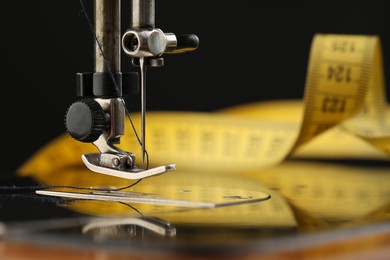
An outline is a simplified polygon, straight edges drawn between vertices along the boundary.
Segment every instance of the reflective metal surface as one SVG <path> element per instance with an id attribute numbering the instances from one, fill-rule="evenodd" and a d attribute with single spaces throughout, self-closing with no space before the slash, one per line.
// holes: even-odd
<path id="1" fill-rule="evenodd" d="M 160 166 L 148 169 L 144 169 L 136 167 L 137 166 L 129 165 L 132 167 L 119 167 L 119 164 L 116 168 L 114 164 L 112 167 L 102 166 L 102 158 L 104 158 L 105 154 L 95 153 L 87 154 L 82 155 L 82 160 L 88 169 L 95 172 L 126 179 L 134 180 L 141 179 L 161 174 L 177 169 L 176 168 L 175 164 L 171 164 L 163 166 Z M 128 156 L 125 163 L 127 164 L 127 159 L 132 157 Z"/>
<path id="2" fill-rule="evenodd" d="M 169 195 L 165 196 L 162 194 L 152 194 L 136 192 L 105 191 L 84 193 L 74 191 L 42 190 L 37 190 L 36 193 L 42 195 L 55 196 L 55 197 L 103 201 L 129 203 L 173 206 L 187 208 L 214 208 L 258 202 L 267 200 L 270 198 L 269 194 L 261 192 L 242 190 L 235 190 L 223 189 L 221 196 L 216 197 L 212 196 L 207 200 L 198 200 L 191 195 L 192 191 L 187 189 L 179 189 L 177 190 L 169 190 Z M 207 194 L 221 191 L 216 191 L 211 188 L 207 189 L 202 189 L 198 191 Z"/>
<path id="3" fill-rule="evenodd" d="M 147 179 L 124 191 L 123 194 L 146 193 L 139 198 L 149 198 L 151 203 L 142 203 L 117 199 L 100 200 L 46 196 L 28 192 L 21 194 L 3 194 L 0 198 L 0 211 L 4 225 L 3 237 L 13 240 L 40 239 L 60 239 L 72 245 L 75 237 L 83 246 L 116 247 L 129 250 L 141 247 L 151 249 L 212 251 L 221 248 L 227 252 L 255 246 L 266 252 L 273 250 L 285 250 L 292 245 L 301 246 L 347 234 L 362 234 L 381 231 L 375 224 L 386 225 L 390 219 L 389 161 L 304 160 L 288 160 L 273 168 L 256 172 L 244 172 L 240 174 L 232 174 L 178 171 Z M 22 179 L 30 175 L 31 181 L 47 185 L 73 185 L 84 187 L 100 187 L 117 188 L 130 184 L 126 180 L 92 173 L 79 165 L 72 166 L 68 165 L 55 172 L 37 172 L 23 175 Z M 222 207 L 207 208 L 206 204 L 191 208 L 190 204 L 170 203 L 177 200 L 220 203 L 224 201 L 247 200 L 251 195 L 270 194 L 270 199 L 249 203 L 227 204 Z M 97 196 L 106 196 L 108 192 L 80 192 Z M 161 194 L 174 200 L 164 199 L 157 203 Z M 147 221 L 159 219 L 158 223 Z M 122 193 L 114 193 L 119 197 Z"/>

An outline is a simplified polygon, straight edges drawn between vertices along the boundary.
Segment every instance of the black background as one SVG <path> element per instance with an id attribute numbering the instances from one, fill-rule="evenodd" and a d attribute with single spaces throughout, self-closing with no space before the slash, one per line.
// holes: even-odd
<path id="1" fill-rule="evenodd" d="M 194 33 L 201 39 L 198 51 L 177 55 L 165 55 L 165 67 L 148 70 L 148 110 L 176 110 L 209 111 L 255 101 L 303 97 L 306 69 L 311 41 L 315 33 L 379 34 L 382 40 L 386 75 L 389 75 L 388 38 L 389 9 L 385 8 L 385 0 L 349 1 L 270 1 L 248 0 L 235 1 L 209 0 L 186 1 L 172 0 L 156 0 L 156 26 L 164 31 L 177 34 Z M 3 1 L 0 9 L 1 53 L 1 140 L 3 140 L 0 172 L 13 171 L 39 148 L 65 131 L 63 123 L 66 109 L 75 99 L 75 73 L 93 71 L 93 37 L 78 0 L 53 0 L 19 1 Z M 122 31 L 127 29 L 130 10 L 128 1 L 122 0 Z M 131 111 L 139 111 L 138 97 L 126 101 Z M 122 71 L 133 70 L 127 57 L 122 57 Z M 92 17 L 92 0 L 84 0 L 90 16 Z"/>

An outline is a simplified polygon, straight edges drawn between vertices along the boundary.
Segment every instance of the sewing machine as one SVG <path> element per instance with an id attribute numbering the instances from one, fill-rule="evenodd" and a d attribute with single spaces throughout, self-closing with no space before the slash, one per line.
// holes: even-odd
<path id="1" fill-rule="evenodd" d="M 163 54 L 175 54 L 194 50 L 198 48 L 199 40 L 197 36 L 192 34 L 177 36 L 172 33 L 166 33 L 155 27 L 155 0 L 131 0 L 132 11 L 131 16 L 130 27 L 121 37 L 121 0 L 95 0 L 94 28 L 95 44 L 95 71 L 91 73 L 77 73 L 77 95 L 81 98 L 70 106 L 66 113 L 65 123 L 67 132 L 75 139 L 81 142 L 93 143 L 100 153 L 83 154 L 81 159 L 89 169 L 95 172 L 128 179 L 140 179 L 164 173 L 175 169 L 175 164 L 170 164 L 149 169 L 149 160 L 146 148 L 145 134 L 146 130 L 146 67 L 160 67 L 164 65 Z M 122 94 L 127 91 L 135 91 L 139 89 L 141 93 L 141 138 L 136 134 L 139 143 L 142 147 L 142 161 L 145 166 L 143 169 L 136 166 L 136 159 L 133 153 L 122 150 L 114 145 L 121 143 L 119 139 L 124 135 L 126 116 L 129 116 Z M 139 68 L 139 72 L 121 73 L 121 49 L 130 58 L 132 65 Z"/>

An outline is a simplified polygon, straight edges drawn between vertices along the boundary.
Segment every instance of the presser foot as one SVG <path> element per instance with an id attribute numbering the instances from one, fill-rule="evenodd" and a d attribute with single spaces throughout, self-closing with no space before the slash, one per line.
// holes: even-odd
<path id="1" fill-rule="evenodd" d="M 170 164 L 153 168 L 147 169 L 138 168 L 133 164 L 134 158 L 132 155 L 121 155 L 111 154 L 93 153 L 81 155 L 82 160 L 88 169 L 95 172 L 125 179 L 136 180 L 142 179 L 162 174 L 176 169 L 176 164 Z"/>

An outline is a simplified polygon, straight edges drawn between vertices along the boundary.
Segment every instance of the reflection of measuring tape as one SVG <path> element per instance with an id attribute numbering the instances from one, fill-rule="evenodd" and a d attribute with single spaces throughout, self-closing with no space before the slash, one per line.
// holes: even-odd
<path id="1" fill-rule="evenodd" d="M 147 127 L 148 150 L 152 164 L 176 163 L 179 169 L 190 169 L 231 172 L 260 169 L 274 165 L 293 154 L 323 132 L 337 125 L 352 135 L 359 136 L 390 156 L 390 133 L 387 128 L 386 119 L 386 106 L 380 40 L 375 36 L 345 35 L 325 35 L 319 34 L 314 37 L 311 50 L 305 92 L 304 107 L 295 106 L 297 113 L 286 121 L 277 121 L 277 118 L 269 118 L 268 112 L 252 110 L 256 105 L 243 106 L 214 113 L 164 112 L 148 112 Z M 80 162 L 80 154 L 91 152 L 94 148 L 72 140 L 65 135 L 60 137 L 44 148 L 20 169 L 21 172 L 46 169 L 53 170 L 59 164 Z M 122 140 L 121 148 L 128 151 L 138 151 L 139 146 L 133 133 L 129 130 Z M 138 115 L 134 115 L 133 120 L 137 126 L 140 119 Z M 303 110 L 303 118 L 299 114 Z M 291 120 L 294 116 L 298 120 Z M 129 124 L 126 129 L 131 129 Z"/>

